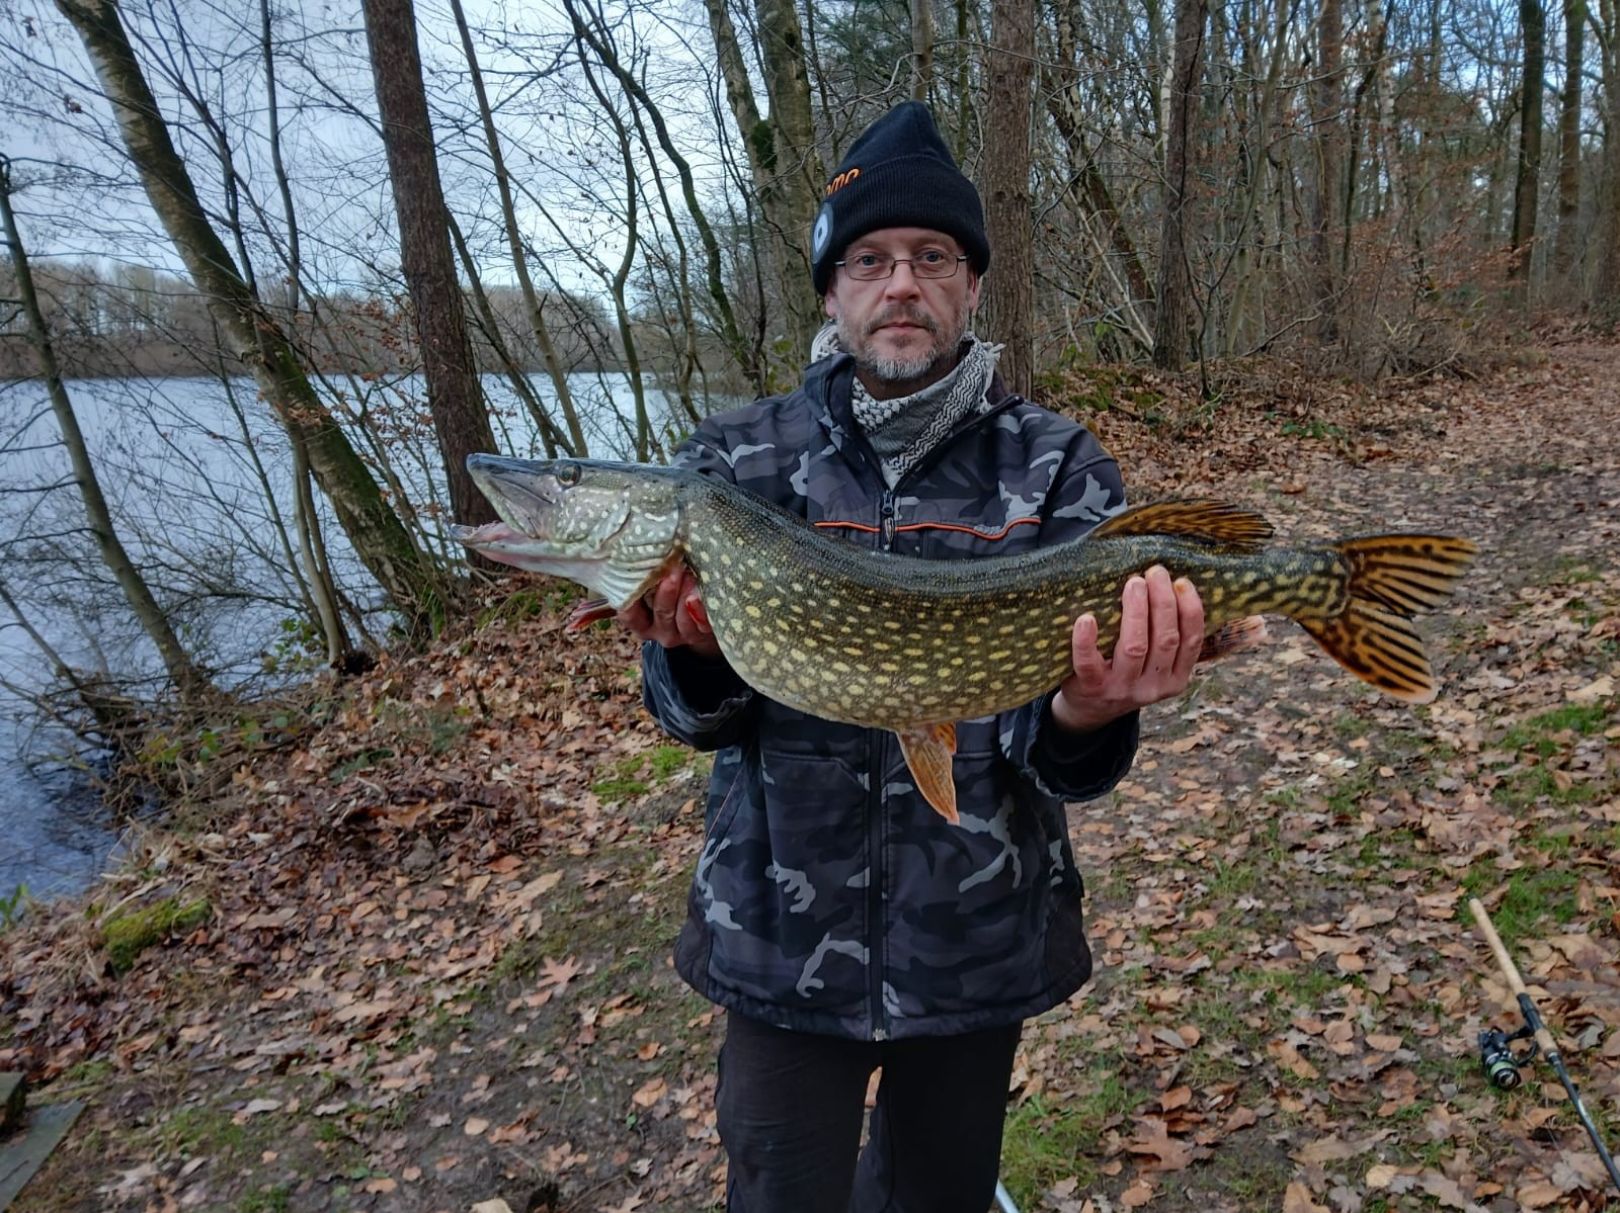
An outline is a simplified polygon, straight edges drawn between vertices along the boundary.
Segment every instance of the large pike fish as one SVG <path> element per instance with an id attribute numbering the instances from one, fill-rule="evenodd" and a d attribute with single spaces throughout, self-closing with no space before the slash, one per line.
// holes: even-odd
<path id="1" fill-rule="evenodd" d="M 1387 534 L 1297 548 L 1267 548 L 1272 526 L 1256 512 L 1213 500 L 1170 500 L 1126 510 L 1077 540 L 1017 555 L 958 562 L 894 556 L 823 535 L 803 519 L 729 483 L 688 470 L 585 460 L 530 461 L 474 454 L 467 466 L 503 521 L 455 530 L 460 542 L 494 560 L 576 581 L 602 597 L 574 613 L 577 623 L 602 617 L 640 597 L 680 560 L 694 569 L 719 648 L 741 679 L 778 702 L 827 719 L 894 730 L 922 793 L 947 820 L 957 820 L 951 766 L 956 723 L 1028 704 L 1070 673 L 1074 619 L 1088 611 L 1098 619 L 1098 645 L 1106 655 L 1117 639 L 1126 580 L 1157 563 L 1198 587 L 1210 636 L 1250 616 L 1273 612 L 1293 618 L 1351 673 L 1400 700 L 1424 704 L 1437 694 L 1432 671 L 1409 617 L 1440 605 L 1477 552 L 1470 540 L 1434 534 Z"/>

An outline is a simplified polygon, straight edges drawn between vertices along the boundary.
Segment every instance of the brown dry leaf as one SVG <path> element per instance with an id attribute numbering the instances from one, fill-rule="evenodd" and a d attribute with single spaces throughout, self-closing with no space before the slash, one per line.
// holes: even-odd
<path id="1" fill-rule="evenodd" d="M 1155 1188 L 1144 1179 L 1140 1179 L 1135 1182 L 1122 1193 L 1119 1199 L 1121 1206 L 1128 1209 L 1139 1208 L 1149 1203 L 1155 1194 Z"/>
<path id="2" fill-rule="evenodd" d="M 1307 1080 L 1313 1080 L 1319 1077 L 1319 1072 L 1311 1063 L 1301 1056 L 1295 1046 L 1286 1040 L 1278 1039 L 1268 1043 L 1267 1052 L 1279 1064 L 1297 1077 Z"/>
<path id="3" fill-rule="evenodd" d="M 1125 1148 L 1134 1154 L 1152 1157 L 1155 1161 L 1151 1164 L 1155 1169 L 1169 1171 L 1181 1170 L 1188 1166 L 1196 1157 L 1194 1148 L 1188 1144 L 1170 1137 L 1165 1122 L 1156 1117 L 1142 1117 L 1137 1121 L 1138 1135 L 1125 1143 Z"/>
<path id="4" fill-rule="evenodd" d="M 633 1213 L 645 1204 L 645 1199 L 637 1194 L 630 1194 L 622 1202 L 612 1205 L 604 1205 L 599 1207 L 600 1213 Z"/>
<path id="5" fill-rule="evenodd" d="M 1336 1136 L 1318 1139 L 1290 1156 L 1304 1165 L 1320 1167 L 1328 1163 L 1340 1161 L 1359 1156 L 1390 1135 L 1390 1130 L 1380 1130 L 1358 1138 L 1347 1139 Z"/>
<path id="6" fill-rule="evenodd" d="M 366 1181 L 363 1186 L 363 1191 L 369 1194 L 388 1194 L 394 1192 L 398 1186 L 397 1181 L 387 1177 L 378 1177 Z"/>
<path id="7" fill-rule="evenodd" d="M 642 1061 L 650 1061 L 659 1055 L 663 1049 L 663 1045 L 656 1041 L 649 1041 L 638 1047 L 635 1052 L 635 1056 Z"/>
<path id="8" fill-rule="evenodd" d="M 490 1125 L 490 1120 L 478 1117 L 471 1117 L 464 1123 L 463 1130 L 464 1136 L 475 1137 L 483 1135 Z"/>
<path id="9" fill-rule="evenodd" d="M 543 959 L 540 974 L 536 984 L 538 988 L 547 990 L 551 993 L 561 994 L 572 980 L 582 971 L 583 964 L 572 956 L 559 961 L 548 957 Z"/>
<path id="10" fill-rule="evenodd" d="M 1285 1192 L 1283 1204 L 1283 1213 L 1333 1213 L 1327 1206 L 1318 1204 L 1313 1201 L 1308 1187 L 1303 1183 L 1296 1181 L 1289 1184 Z"/>
<path id="11" fill-rule="evenodd" d="M 661 1076 L 655 1076 L 646 1082 L 633 1093 L 632 1100 L 637 1106 L 645 1109 L 650 1108 L 668 1092 L 668 1086 L 666 1080 Z"/>
<path id="12" fill-rule="evenodd" d="M 1438 1171 L 1430 1169 L 1424 1172 L 1418 1177 L 1418 1182 L 1424 1191 L 1444 1205 L 1456 1209 L 1467 1209 L 1470 1203 L 1457 1182 Z"/>
<path id="13" fill-rule="evenodd" d="M 1160 1105 L 1163 1111 L 1172 1111 L 1187 1106 L 1192 1101 L 1192 1091 L 1189 1085 L 1180 1085 L 1166 1092 L 1161 1098 Z"/>

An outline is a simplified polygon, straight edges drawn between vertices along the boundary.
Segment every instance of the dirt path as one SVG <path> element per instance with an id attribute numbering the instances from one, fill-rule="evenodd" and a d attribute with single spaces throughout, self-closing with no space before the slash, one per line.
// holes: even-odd
<path id="1" fill-rule="evenodd" d="M 1620 700 L 1620 397 L 1620 349 L 1573 343 L 1480 386 L 1431 384 L 1386 401 L 1323 398 L 1303 417 L 1236 401 L 1203 433 L 1099 419 L 1139 497 L 1212 491 L 1262 507 L 1288 540 L 1413 527 L 1461 531 L 1485 547 L 1454 608 L 1424 625 L 1445 689 L 1435 706 L 1409 712 L 1352 683 L 1285 622 L 1266 648 L 1210 670 L 1176 708 L 1150 714 L 1136 772 L 1110 799 L 1071 810 L 1077 858 L 1090 886 L 1097 980 L 1028 1030 L 1011 1099 L 1003 1173 L 1024 1211 L 1162 1211 L 1606 1208 L 1596 1159 L 1544 1070 L 1508 1097 L 1486 1087 L 1472 1052 L 1482 1024 L 1511 1025 L 1461 903 L 1480 894 L 1543 997 L 1592 1108 L 1620 1143 Z M 498 1194 L 518 1210 L 713 1209 L 723 1164 L 712 1122 L 714 1014 L 674 978 L 667 961 L 698 839 L 702 763 L 661 743 L 635 707 L 632 649 L 609 637 L 566 646 L 554 611 L 535 601 L 533 617 L 489 624 L 459 646 L 379 672 L 289 756 L 242 768 L 227 812 L 185 837 L 161 840 L 106 897 L 206 896 L 212 918 L 111 976 L 96 924 L 65 914 L 0 936 L 0 1069 L 22 1065 L 52 1080 L 47 1095 L 92 1101 L 81 1126 L 17 1209 L 459 1210 Z"/>

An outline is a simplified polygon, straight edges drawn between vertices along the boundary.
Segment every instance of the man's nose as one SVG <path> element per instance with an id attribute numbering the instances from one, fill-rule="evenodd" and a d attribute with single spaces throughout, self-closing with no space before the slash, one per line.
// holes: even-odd
<path id="1" fill-rule="evenodd" d="M 912 266 L 909 260 L 902 259 L 895 262 L 891 275 L 886 281 L 885 296 L 897 298 L 915 297 L 920 293 L 920 285 L 912 270 Z"/>

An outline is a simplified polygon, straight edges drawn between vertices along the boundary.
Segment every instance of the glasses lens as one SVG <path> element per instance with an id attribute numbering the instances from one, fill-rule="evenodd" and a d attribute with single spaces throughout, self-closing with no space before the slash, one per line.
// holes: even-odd
<path id="1" fill-rule="evenodd" d="M 957 263 L 954 258 L 942 253 L 930 252 L 913 259 L 911 263 L 913 272 L 918 277 L 938 279 L 953 276 Z"/>
<path id="2" fill-rule="evenodd" d="M 868 281 L 886 278 L 892 273 L 894 265 L 893 259 L 879 254 L 864 254 L 846 261 L 844 269 L 855 279 Z"/>

